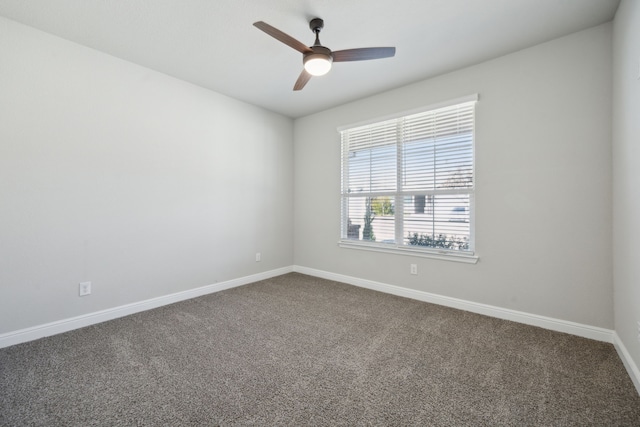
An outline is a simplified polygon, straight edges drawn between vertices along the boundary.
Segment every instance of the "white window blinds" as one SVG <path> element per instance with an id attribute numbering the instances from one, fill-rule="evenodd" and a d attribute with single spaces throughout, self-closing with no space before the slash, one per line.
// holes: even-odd
<path id="1" fill-rule="evenodd" d="M 342 150 L 342 239 L 366 243 L 428 250 L 473 252 L 474 132 L 475 96 L 472 100 L 379 122 L 341 130 Z"/>

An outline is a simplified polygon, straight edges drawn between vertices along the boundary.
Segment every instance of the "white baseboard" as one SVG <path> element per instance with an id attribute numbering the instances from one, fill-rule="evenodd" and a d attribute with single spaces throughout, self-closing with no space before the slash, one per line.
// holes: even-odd
<path id="1" fill-rule="evenodd" d="M 619 356 L 621 359 L 639 394 L 640 394 L 640 370 L 633 360 L 631 356 L 625 346 L 616 332 L 614 331 L 613 335 L 614 337 L 614 341 L 613 343 Z"/>
<path id="2" fill-rule="evenodd" d="M 382 292 L 477 313 L 575 335 L 604 342 L 614 343 L 614 332 L 610 330 L 498 307 L 401 287 L 345 275 L 294 265 L 193 289 L 75 317 L 7 333 L 0 335 L 0 348 L 72 330 L 189 299 L 281 275 L 294 271 L 313 276 L 345 283 Z"/>
<path id="3" fill-rule="evenodd" d="M 58 321 L 7 333 L 0 335 L 0 348 L 6 347 L 65 332 L 144 311 L 208 294 L 217 292 L 285 274 L 293 271 L 291 266 L 226 281 L 189 290 L 141 301 Z"/>
<path id="4" fill-rule="evenodd" d="M 340 274 L 294 265 L 293 271 L 317 277 L 341 282 L 386 293 L 463 310 L 493 317 L 512 321 L 591 339 L 610 343 L 614 342 L 614 331 L 606 329 L 553 318 L 493 306 L 406 288 Z"/>

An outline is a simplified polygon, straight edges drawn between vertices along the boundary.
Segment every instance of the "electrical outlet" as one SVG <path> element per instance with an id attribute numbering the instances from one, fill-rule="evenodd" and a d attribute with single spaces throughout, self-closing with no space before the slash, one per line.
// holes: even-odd
<path id="1" fill-rule="evenodd" d="M 79 283 L 79 296 L 85 296 L 91 294 L 91 282 L 83 282 Z"/>
<path id="2" fill-rule="evenodd" d="M 261 260 L 261 253 L 259 252 L 257 252 L 255 258 L 256 262 L 260 262 Z"/>
<path id="3" fill-rule="evenodd" d="M 411 264 L 410 267 L 410 273 L 413 275 L 417 275 L 418 273 L 417 264 Z"/>

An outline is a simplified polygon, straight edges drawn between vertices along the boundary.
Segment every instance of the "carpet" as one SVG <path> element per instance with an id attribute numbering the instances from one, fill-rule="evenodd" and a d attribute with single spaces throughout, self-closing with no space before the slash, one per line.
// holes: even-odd
<path id="1" fill-rule="evenodd" d="M 250 426 L 361 425 L 480 426 L 640 426 L 640 399 L 612 344 L 605 343 L 391 295 L 291 272 L 285 275 L 0 350 L 0 426 Z"/>

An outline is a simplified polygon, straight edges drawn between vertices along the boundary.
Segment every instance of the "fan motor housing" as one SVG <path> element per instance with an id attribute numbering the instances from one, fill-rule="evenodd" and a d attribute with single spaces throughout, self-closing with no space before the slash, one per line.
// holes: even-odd
<path id="1" fill-rule="evenodd" d="M 303 54 L 303 63 L 313 58 L 322 58 L 328 61 L 333 62 L 333 58 L 330 49 L 323 46 L 311 46 L 312 51 Z"/>

